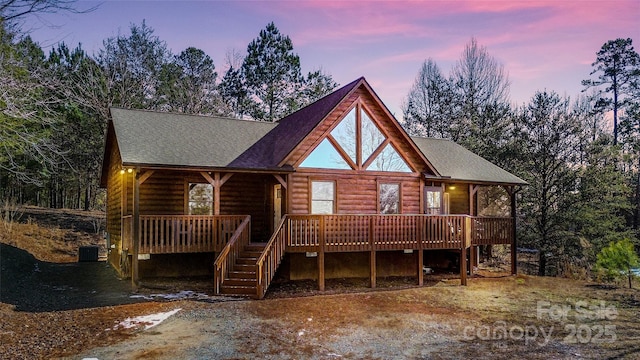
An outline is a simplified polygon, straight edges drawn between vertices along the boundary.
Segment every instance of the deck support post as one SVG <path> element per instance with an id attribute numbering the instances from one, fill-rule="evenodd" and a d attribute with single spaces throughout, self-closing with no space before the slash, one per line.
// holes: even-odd
<path id="1" fill-rule="evenodd" d="M 376 285 L 376 276 L 377 278 L 376 269 L 376 252 L 373 248 L 370 252 L 370 287 L 375 289 Z"/>
<path id="2" fill-rule="evenodd" d="M 516 229 L 516 192 L 512 186 L 509 192 L 511 199 L 511 209 L 510 214 L 512 219 L 511 250 L 511 274 L 516 276 L 517 272 L 517 252 Z"/>
<path id="3" fill-rule="evenodd" d="M 318 258 L 318 286 L 320 291 L 325 291 L 325 240 L 326 242 L 325 235 L 325 231 L 324 217 L 320 217 L 319 224 L 319 250 L 317 258 Z"/>
<path id="4" fill-rule="evenodd" d="M 417 259 L 418 282 L 418 286 L 422 286 L 424 282 L 423 269 L 423 251 L 420 246 L 420 249 L 418 250 Z"/>
<path id="5" fill-rule="evenodd" d="M 133 201 L 133 232 L 132 236 L 133 240 L 133 248 L 131 270 L 131 278 L 133 291 L 137 293 L 139 285 L 138 257 L 140 242 L 140 211 L 139 207 L 140 199 L 140 171 L 137 167 L 134 172 Z"/>
<path id="6" fill-rule="evenodd" d="M 474 266 L 477 266 L 477 247 L 472 245 L 469 249 L 469 275 L 473 277 Z"/>
<path id="7" fill-rule="evenodd" d="M 461 285 L 466 287 L 467 283 L 467 254 L 467 250 L 464 248 L 460 250 L 460 273 Z"/>
<path id="8" fill-rule="evenodd" d="M 319 291 L 325 291 L 325 254 L 323 250 L 320 250 L 317 257 L 318 265 L 318 287 Z"/>

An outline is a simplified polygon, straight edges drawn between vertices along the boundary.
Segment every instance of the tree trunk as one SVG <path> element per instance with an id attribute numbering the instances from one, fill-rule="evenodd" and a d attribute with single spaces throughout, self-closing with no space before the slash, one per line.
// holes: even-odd
<path id="1" fill-rule="evenodd" d="M 90 207 L 91 189 L 91 179 L 89 178 L 86 188 L 85 193 L 84 210 L 87 211 L 88 211 Z"/>
<path id="2" fill-rule="evenodd" d="M 546 274 L 546 266 L 547 261 L 545 253 L 541 250 L 539 254 L 539 263 L 538 276 L 545 276 Z"/>
<path id="3" fill-rule="evenodd" d="M 638 158 L 638 170 L 636 188 L 636 202 L 635 206 L 633 224 L 633 228 L 637 230 L 640 228 L 640 155 Z"/>

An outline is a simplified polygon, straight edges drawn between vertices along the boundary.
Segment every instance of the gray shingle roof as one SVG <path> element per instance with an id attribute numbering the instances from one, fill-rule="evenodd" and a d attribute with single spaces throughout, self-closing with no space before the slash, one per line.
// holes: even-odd
<path id="1" fill-rule="evenodd" d="M 278 124 L 223 118 L 187 115 L 147 111 L 112 108 L 111 113 L 116 137 L 124 165 L 145 165 L 191 167 L 224 167 L 263 137 Z"/>
<path id="2" fill-rule="evenodd" d="M 493 183 L 523 185 L 527 184 L 525 181 L 472 152 L 450 140 L 418 137 L 412 137 L 412 139 L 425 156 L 443 177 L 449 177 L 453 180 L 458 180 L 472 182 Z"/>
<path id="3" fill-rule="evenodd" d="M 360 78 L 318 101 L 275 123 L 178 114 L 116 108 L 111 109 L 113 130 L 107 136 L 115 136 L 122 158 L 122 164 L 126 166 L 136 166 L 187 168 L 223 168 L 253 170 L 276 170 L 278 164 L 333 109 L 355 88 L 366 80 Z M 418 149 L 442 177 L 467 182 L 524 185 L 525 181 L 495 165 L 452 141 L 440 139 L 411 137 Z M 106 166 L 110 154 L 107 148 L 104 161 Z M 103 184 L 107 176 L 103 167 Z M 288 171 L 292 169 L 278 169 Z"/>

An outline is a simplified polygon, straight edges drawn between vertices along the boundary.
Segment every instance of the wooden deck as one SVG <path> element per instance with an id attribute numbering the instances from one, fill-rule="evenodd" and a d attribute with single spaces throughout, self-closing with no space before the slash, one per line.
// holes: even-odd
<path id="1" fill-rule="evenodd" d="M 286 226 L 287 235 L 286 252 L 316 252 L 321 250 L 325 252 L 345 252 L 397 250 L 442 249 L 460 249 L 475 245 L 511 244 L 512 235 L 512 218 L 488 218 L 463 215 L 288 215 Z"/>
<path id="2" fill-rule="evenodd" d="M 422 215 L 418 214 L 392 215 L 369 214 L 341 215 L 287 215 L 282 218 L 270 240 L 265 244 L 261 254 L 253 259 L 250 264 L 237 264 L 239 258 L 250 244 L 251 221 L 248 215 L 226 215 L 206 216 L 140 215 L 139 254 L 155 254 L 213 252 L 220 253 L 215 263 L 215 292 L 219 293 L 225 286 L 225 280 L 238 281 L 247 279 L 233 277 L 232 268 L 239 266 L 252 270 L 246 272 L 253 280 L 243 282 L 251 285 L 242 286 L 243 294 L 249 292 L 259 299 L 264 296 L 283 258 L 285 253 L 315 253 L 318 258 L 320 273 L 324 274 L 324 253 L 369 252 L 371 256 L 371 283 L 375 287 L 375 252 L 382 251 L 418 250 L 418 263 L 415 267 L 421 284 L 422 278 L 422 250 L 449 249 L 464 253 L 470 248 L 480 245 L 513 244 L 513 219 L 476 217 L 465 215 Z M 123 221 L 123 249 L 132 248 L 133 221 L 131 216 L 124 216 Z M 461 268 L 461 282 L 466 284 L 466 269 Z M 324 276 L 322 274 L 319 286 L 324 289 Z"/>
<path id="3" fill-rule="evenodd" d="M 283 218 L 270 240 L 266 245 L 263 253 L 256 263 L 257 288 L 256 297 L 263 298 L 286 252 L 311 252 L 317 254 L 319 270 L 319 289 L 324 290 L 324 254 L 328 252 L 369 252 L 371 256 L 371 285 L 375 288 L 375 252 L 380 251 L 405 250 L 418 250 L 418 262 L 416 271 L 420 285 L 422 281 L 422 250 L 435 249 L 453 249 L 463 253 L 472 246 L 491 244 L 512 244 L 513 218 L 487 218 L 462 215 L 379 215 L 288 215 Z M 462 261 L 461 282 L 466 285 L 466 262 Z"/>
<path id="4" fill-rule="evenodd" d="M 139 237 L 140 241 L 139 254 L 148 254 L 194 253 L 201 252 L 220 252 L 231 238 L 247 215 L 217 215 L 213 216 L 201 215 L 140 215 L 140 228 Z M 124 216 L 123 221 L 123 250 L 132 248 L 133 221 L 131 216 Z"/>

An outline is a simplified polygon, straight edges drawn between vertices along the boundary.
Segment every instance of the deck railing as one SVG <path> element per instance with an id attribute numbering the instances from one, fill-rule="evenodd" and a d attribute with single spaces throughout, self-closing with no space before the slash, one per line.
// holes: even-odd
<path id="1" fill-rule="evenodd" d="M 513 218 L 506 218 L 474 217 L 472 223 L 472 245 L 479 245 L 511 244 L 513 235 Z"/>
<path id="2" fill-rule="evenodd" d="M 242 215 L 218 215 L 214 216 L 202 215 L 140 215 L 140 225 L 139 236 L 140 242 L 139 253 L 146 254 L 213 252 L 220 252 L 225 246 L 246 216 Z M 122 217 L 123 233 L 123 248 L 128 249 L 132 247 L 133 223 L 131 215 Z"/>
<path id="3" fill-rule="evenodd" d="M 321 247 L 327 252 L 347 252 L 379 250 L 428 249 L 459 249 L 470 246 L 472 241 L 471 222 L 471 217 L 463 215 L 376 215 L 288 215 L 289 236 L 286 250 L 292 252 L 315 252 Z"/>
<path id="4" fill-rule="evenodd" d="M 256 296 L 260 299 L 263 298 L 284 256 L 288 236 L 287 225 L 289 222 L 287 218 L 283 217 L 277 227 L 276 230 L 266 245 L 263 252 L 256 262 L 256 276 L 257 284 L 256 288 L 257 292 Z"/>
<path id="5" fill-rule="evenodd" d="M 250 243 L 251 226 L 250 225 L 250 216 L 245 216 L 244 218 L 218 256 L 214 264 L 214 290 L 215 294 L 220 294 L 220 289 L 223 284 L 225 279 L 229 277 L 229 272 L 235 263 L 244 247 Z"/>

